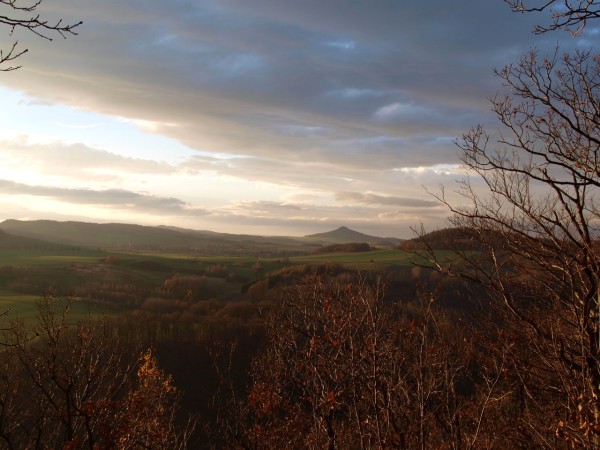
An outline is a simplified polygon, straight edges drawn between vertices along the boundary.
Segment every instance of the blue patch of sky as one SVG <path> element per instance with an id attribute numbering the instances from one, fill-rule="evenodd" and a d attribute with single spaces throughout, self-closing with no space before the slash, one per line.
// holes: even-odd
<path id="1" fill-rule="evenodd" d="M 356 42 L 347 40 L 348 41 L 344 41 L 340 40 L 341 41 L 331 41 L 327 43 L 327 46 L 338 49 L 343 50 L 349 51 L 350 50 L 354 50 L 356 47 Z"/>
<path id="2" fill-rule="evenodd" d="M 371 89 L 359 88 L 355 88 L 347 87 L 349 88 L 338 89 L 328 92 L 327 95 L 329 97 L 336 97 L 346 99 L 353 99 L 374 98 L 382 96 L 383 92 Z"/>
<path id="3" fill-rule="evenodd" d="M 212 66 L 212 68 L 222 75 L 225 76 L 232 77 L 243 76 L 249 73 L 257 72 L 263 68 L 263 60 L 260 56 L 252 54 L 234 54 L 221 59 Z"/>
<path id="4" fill-rule="evenodd" d="M 3 137 L 28 136 L 35 141 L 61 141 L 69 144 L 79 143 L 128 157 L 178 163 L 197 153 L 174 139 L 144 131 L 133 122 L 122 118 L 99 114 L 62 105 L 44 103 L 20 93 L 0 86 L 0 133 Z"/>

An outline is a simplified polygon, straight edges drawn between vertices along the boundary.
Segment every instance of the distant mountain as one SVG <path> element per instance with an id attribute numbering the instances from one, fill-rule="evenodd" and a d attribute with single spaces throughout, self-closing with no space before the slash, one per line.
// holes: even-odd
<path id="1" fill-rule="evenodd" d="M 66 245 L 84 246 L 93 248 L 110 249 L 169 250 L 198 252 L 208 254 L 247 254 L 269 256 L 289 256 L 309 253 L 326 244 L 366 243 L 376 247 L 395 247 L 402 241 L 396 238 L 385 238 L 367 235 L 344 227 L 325 233 L 315 234 L 303 237 L 266 236 L 220 233 L 211 231 L 187 229 L 169 226 L 145 226 L 130 224 L 114 223 L 102 224 L 85 222 L 44 220 L 24 221 L 10 219 L 0 223 L 0 230 L 11 235 Z"/>
<path id="2" fill-rule="evenodd" d="M 196 230 L 181 228 L 182 227 L 160 225 L 158 228 L 172 230 L 188 235 L 205 238 L 208 237 L 234 242 L 253 242 L 262 243 L 266 242 L 271 243 L 277 243 L 286 245 L 297 245 L 304 242 L 302 238 L 283 236 L 264 236 L 244 234 L 236 234 L 217 232 L 206 230 Z"/>
<path id="3" fill-rule="evenodd" d="M 84 246 L 93 248 L 112 249 L 169 250 L 208 254 L 230 254 L 272 256 L 291 256 L 309 253 L 319 247 L 319 243 L 299 238 L 275 236 L 270 237 L 247 235 L 240 235 L 162 226 L 146 226 L 114 223 L 104 224 L 71 221 L 63 222 L 48 220 L 22 221 L 18 220 L 7 220 L 0 223 L 0 229 L 13 235 L 34 239 L 40 239 L 62 244 Z"/>
<path id="4" fill-rule="evenodd" d="M 10 234 L 0 229 L 0 251 L 19 251 L 30 250 L 61 251 L 66 251 L 73 250 L 74 247 L 53 242 L 49 242 L 42 240 Z"/>
<path id="5" fill-rule="evenodd" d="M 156 246 L 185 247 L 190 246 L 194 238 L 176 231 L 130 224 L 100 224 L 74 221 L 62 222 L 47 220 L 24 221 L 14 220 L 6 220 L 0 224 L 0 229 L 13 235 L 36 239 L 40 239 L 70 245 L 82 245 L 90 247 L 117 248 L 122 248 L 130 246 L 151 248 Z"/>
<path id="6" fill-rule="evenodd" d="M 344 226 L 342 226 L 334 230 L 327 232 L 308 235 L 303 238 L 339 244 L 352 243 L 367 243 L 374 246 L 383 247 L 392 247 L 400 244 L 401 240 L 397 238 L 386 238 L 368 235 L 348 228 Z"/>

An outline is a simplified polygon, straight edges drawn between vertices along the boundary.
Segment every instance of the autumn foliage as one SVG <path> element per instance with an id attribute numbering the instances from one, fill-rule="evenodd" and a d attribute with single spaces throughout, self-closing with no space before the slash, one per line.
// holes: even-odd
<path id="1" fill-rule="evenodd" d="M 39 322 L 33 330 L 17 324 L 5 333 L 3 341 L 7 347 L 0 357 L 0 441 L 2 448 L 19 449 L 83 449 L 106 449 L 110 448 L 129 449 L 149 448 L 156 449 L 172 449 L 185 448 L 193 427 L 191 422 L 182 428 L 176 427 L 176 417 L 179 407 L 179 395 L 170 376 L 161 370 L 152 351 L 146 351 L 136 360 L 136 351 L 119 341 L 117 330 L 105 320 L 91 318 L 74 324 L 69 318 L 70 303 L 47 296 L 41 300 Z"/>
<path id="2" fill-rule="evenodd" d="M 221 423 L 226 446 L 244 448 L 508 448 L 511 424 L 506 418 L 514 400 L 511 384 L 504 376 L 510 363 L 507 354 L 500 347 L 479 344 L 483 329 L 477 334 L 457 316 L 450 316 L 436 306 L 434 297 L 425 295 L 410 305 L 383 302 L 384 283 L 359 276 L 340 279 L 314 274 L 280 291 L 280 301 L 268 319 L 268 344 L 253 363 L 250 384 L 244 393 L 234 393 Z M 490 364 L 492 351 L 498 351 L 499 359 Z"/>

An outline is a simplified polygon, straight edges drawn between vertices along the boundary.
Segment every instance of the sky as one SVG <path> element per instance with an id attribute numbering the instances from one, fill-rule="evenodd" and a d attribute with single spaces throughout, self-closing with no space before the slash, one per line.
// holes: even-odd
<path id="1" fill-rule="evenodd" d="M 429 192 L 437 193 L 442 185 L 455 203 L 461 201 L 454 191 L 465 173 L 460 164 L 456 140 L 475 125 L 498 128 L 488 98 L 503 89 L 493 70 L 515 61 L 531 47 L 547 53 L 558 44 L 565 50 L 600 44 L 599 30 L 589 26 L 576 41 L 566 33 L 532 34 L 533 25 L 544 21 L 544 16 L 512 13 L 502 0 L 168 0 L 44 0 L 38 11 L 44 17 L 72 22 L 83 20 L 77 36 L 47 41 L 25 31 L 0 29 L 3 50 L 15 40 L 30 51 L 19 59 L 22 69 L 0 73 L 0 219 L 47 219 L 168 225 L 225 232 L 270 235 L 302 235 L 326 231 L 344 225 L 368 234 L 409 238 L 421 222 L 429 229 L 443 227 L 449 212 Z"/>

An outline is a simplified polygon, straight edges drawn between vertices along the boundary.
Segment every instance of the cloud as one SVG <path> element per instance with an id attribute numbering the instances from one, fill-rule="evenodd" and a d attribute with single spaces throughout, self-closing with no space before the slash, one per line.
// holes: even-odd
<path id="1" fill-rule="evenodd" d="M 41 173 L 81 180 L 116 178 L 125 174 L 166 174 L 175 173 L 177 169 L 169 164 L 147 159 L 127 157 L 82 144 L 69 144 L 59 141 L 48 143 L 32 143 L 26 137 L 18 140 L 0 141 L 0 155 L 9 160 L 5 164 L 5 169 L 7 164 L 16 167 L 26 167 L 36 170 Z"/>
<path id="2" fill-rule="evenodd" d="M 85 0 L 79 9 L 84 20 L 79 37 L 51 45 L 31 39 L 26 42 L 32 50 L 19 77 L 0 80 L 41 99 L 57 101 L 111 114 L 160 124 L 153 131 L 179 139 L 191 148 L 264 157 L 292 158 L 305 144 L 299 135 L 279 133 L 283 126 L 316 126 L 331 130 L 330 134 L 315 139 L 324 156 L 346 159 L 329 152 L 331 135 L 343 141 L 381 136 L 410 138 L 422 134 L 455 134 L 471 125 L 472 118 L 488 114 L 485 100 L 491 75 L 490 57 L 532 39 L 528 28 L 502 4 L 473 4 L 465 0 L 456 2 L 451 11 L 440 1 L 409 3 L 400 8 L 396 2 L 383 0 L 379 6 L 341 2 L 249 2 L 234 1 L 162 2 L 155 0 L 144 2 L 143 13 L 114 0 L 99 2 Z M 418 115 L 409 128 L 396 129 L 396 121 L 372 120 L 376 118 Z M 56 0 L 55 13 L 71 18 L 70 0 Z M 160 126 L 168 122 L 177 127 Z M 435 109 L 439 114 L 424 114 Z"/>
<path id="3" fill-rule="evenodd" d="M 371 205 L 394 206 L 418 208 L 434 208 L 440 206 L 439 202 L 431 200 L 425 200 L 413 198 L 409 198 L 379 195 L 370 193 L 348 192 L 340 192 L 336 194 L 336 200 L 343 202 Z"/>
<path id="4" fill-rule="evenodd" d="M 356 47 L 356 42 L 352 41 L 333 41 L 331 42 L 327 42 L 327 46 L 337 49 L 349 51 L 347 50 L 354 50 Z"/>
<path id="5" fill-rule="evenodd" d="M 2 194 L 34 196 L 50 198 L 67 203 L 91 205 L 159 214 L 195 216 L 203 216 L 209 213 L 205 209 L 190 206 L 181 200 L 175 198 L 161 197 L 119 189 L 94 190 L 90 189 L 64 188 L 48 186 L 37 186 L 20 183 L 8 180 L 0 180 L 0 190 Z"/>
<path id="6" fill-rule="evenodd" d="M 368 98 L 377 98 L 386 94 L 382 93 L 372 89 L 352 87 L 347 87 L 334 90 L 327 93 L 327 96 L 334 98 L 338 98 L 352 100 L 358 100 Z"/>
<path id="7" fill-rule="evenodd" d="M 250 212 L 254 215 L 276 212 L 282 212 L 288 213 L 291 211 L 300 211 L 304 208 L 300 206 L 288 203 L 284 203 L 271 201 L 246 201 L 244 202 L 236 202 L 223 209 L 225 210 L 243 212 Z"/>
<path id="8" fill-rule="evenodd" d="M 556 43 L 531 34 L 532 25 L 539 17 L 512 14 L 503 2 L 454 1 L 451 8 L 443 0 L 355 2 L 344 0 L 208 0 L 168 2 L 161 0 L 81 0 L 73 10 L 73 0 L 56 0 L 43 6 L 51 16 L 84 21 L 77 37 L 51 43 L 23 33 L 15 36 L 30 52 L 22 59 L 23 69 L 0 76 L 0 84 L 29 96 L 37 105 L 59 103 L 127 120 L 145 132 L 176 139 L 198 155 L 177 165 L 141 158 L 128 158 L 86 142 L 78 145 L 1 143 L 0 153 L 39 172 L 78 181 L 137 178 L 151 185 L 153 176 L 185 174 L 190 177 L 208 172 L 253 183 L 274 184 L 289 194 L 300 189 L 304 195 L 331 196 L 349 209 L 342 213 L 321 207 L 299 211 L 315 220 L 351 220 L 372 224 L 379 213 L 384 221 L 396 211 L 401 222 L 416 211 L 436 210 L 417 200 L 423 196 L 420 184 L 452 182 L 456 171 L 427 169 L 453 167 L 458 161 L 453 140 L 476 123 L 495 123 L 486 98 L 499 87 L 491 68 L 508 63 L 530 46 L 546 49 Z M 156 210 L 185 210 L 187 206 L 178 204 L 172 186 L 153 186 L 151 192 L 165 192 L 163 203 Z M 257 209 L 276 217 L 272 196 L 255 199 Z M 600 35 L 589 32 L 585 37 L 593 47 L 599 45 Z M 576 46 L 564 35 L 555 35 L 567 48 Z M 104 198 L 111 197 L 113 185 L 104 184 Z M 133 204 L 143 207 L 142 198 L 132 198 Z M 289 214 L 289 204 L 278 209 Z M 238 204 L 236 214 L 242 214 L 243 205 Z"/>
<path id="9" fill-rule="evenodd" d="M 420 120 L 427 114 L 433 115 L 433 112 L 422 107 L 417 106 L 412 103 L 405 103 L 395 102 L 391 104 L 383 106 L 376 110 L 374 114 L 376 118 L 386 120 L 386 119 L 403 118 L 409 118 L 413 120 Z"/>
<path id="10" fill-rule="evenodd" d="M 102 126 L 102 124 L 82 124 L 84 125 L 78 124 L 69 124 L 60 122 L 56 122 L 56 125 L 61 128 L 80 129 L 85 129 L 96 128 Z"/>

